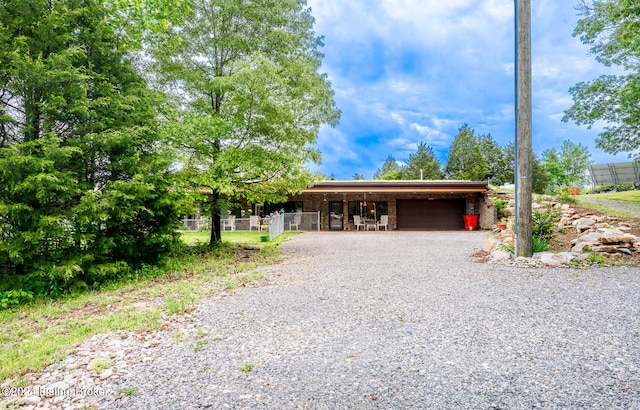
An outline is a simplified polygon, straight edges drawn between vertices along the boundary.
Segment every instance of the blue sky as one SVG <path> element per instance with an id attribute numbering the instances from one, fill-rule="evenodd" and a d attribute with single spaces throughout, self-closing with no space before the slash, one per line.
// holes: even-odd
<path id="1" fill-rule="evenodd" d="M 352 179 L 356 172 L 369 179 L 390 154 L 398 161 L 406 160 L 422 140 L 432 147 L 442 165 L 446 164 L 449 149 L 460 127 L 466 123 L 479 134 L 491 134 L 501 146 L 514 140 L 514 0 L 307 0 L 316 21 L 315 32 L 325 38 L 323 71 L 329 75 L 338 107 L 342 112 L 340 124 L 334 128 L 326 127 L 321 130 L 316 146 L 322 153 L 322 164 L 310 166 L 312 170 L 341 179 Z M 599 128 L 589 129 L 560 121 L 564 111 L 573 104 L 568 89 L 580 81 L 591 80 L 607 72 L 572 33 L 578 19 L 574 6 L 576 0 L 532 0 L 533 148 L 537 156 L 549 148 L 560 149 L 563 141 L 568 139 L 588 147 L 595 163 L 627 161 L 627 154 L 612 156 L 594 147 Z"/>

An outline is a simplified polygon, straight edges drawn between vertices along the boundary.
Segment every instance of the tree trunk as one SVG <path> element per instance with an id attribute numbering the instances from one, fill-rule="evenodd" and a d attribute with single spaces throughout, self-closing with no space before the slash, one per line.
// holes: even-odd
<path id="1" fill-rule="evenodd" d="M 220 194 L 214 189 L 211 199 L 211 205 L 210 209 L 211 213 L 211 230 L 210 241 L 209 246 L 212 247 L 221 242 L 221 212 L 219 204 L 220 202 Z"/>

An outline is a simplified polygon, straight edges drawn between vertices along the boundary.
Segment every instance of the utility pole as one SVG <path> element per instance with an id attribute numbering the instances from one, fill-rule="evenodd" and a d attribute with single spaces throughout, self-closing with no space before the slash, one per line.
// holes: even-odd
<path id="1" fill-rule="evenodd" d="M 516 42 L 516 164 L 516 215 L 515 248 L 516 256 L 531 257 L 533 252 L 532 247 L 532 85 L 531 62 L 531 0 L 515 0 Z"/>

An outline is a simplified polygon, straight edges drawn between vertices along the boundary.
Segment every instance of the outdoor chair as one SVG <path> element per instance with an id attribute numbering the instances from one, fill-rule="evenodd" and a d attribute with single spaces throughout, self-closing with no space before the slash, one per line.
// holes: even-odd
<path id="1" fill-rule="evenodd" d="M 354 225 L 356 228 L 356 230 L 359 230 L 359 227 L 363 227 L 363 231 L 365 228 L 365 222 L 360 219 L 362 218 L 358 215 L 355 215 L 353 216 L 354 220 Z"/>
<path id="2" fill-rule="evenodd" d="M 301 222 L 301 217 L 302 215 L 300 213 L 296 213 L 293 218 L 293 220 L 289 222 L 289 230 L 293 230 L 293 228 L 294 226 L 297 231 L 299 228 L 299 226 Z"/>
<path id="3" fill-rule="evenodd" d="M 377 230 L 378 230 L 382 227 L 384 227 L 386 231 L 387 229 L 388 231 L 388 224 L 389 216 L 387 215 L 381 215 L 380 220 L 381 221 L 377 222 Z"/>
<path id="4" fill-rule="evenodd" d="M 250 231 L 255 227 L 257 231 L 261 231 L 260 218 L 258 215 L 252 215 L 249 217 L 250 227 L 249 225 Z"/>
<path id="5" fill-rule="evenodd" d="M 226 231 L 228 227 L 230 231 L 235 231 L 235 215 L 230 215 L 228 218 L 224 219 L 223 220 L 223 231 Z"/>

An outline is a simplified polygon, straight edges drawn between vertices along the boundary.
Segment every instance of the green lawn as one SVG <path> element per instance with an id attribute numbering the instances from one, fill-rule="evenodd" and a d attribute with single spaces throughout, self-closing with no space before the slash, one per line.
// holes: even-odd
<path id="1" fill-rule="evenodd" d="M 222 238 L 223 242 L 247 244 L 259 244 L 261 241 L 260 237 L 269 234 L 265 232 L 252 231 L 252 232 L 243 231 L 241 232 L 222 232 Z M 209 242 L 210 235 L 210 231 L 199 231 L 197 232 L 183 232 L 181 233 L 183 241 L 188 244 L 195 244 L 200 243 L 205 244 Z"/>
<path id="2" fill-rule="evenodd" d="M 631 190 L 627 191 L 623 191 L 602 193 L 589 195 L 582 195 L 578 197 L 588 198 L 590 197 L 595 198 L 600 198 L 609 200 L 613 200 L 631 202 L 640 202 L 640 190 Z"/>

